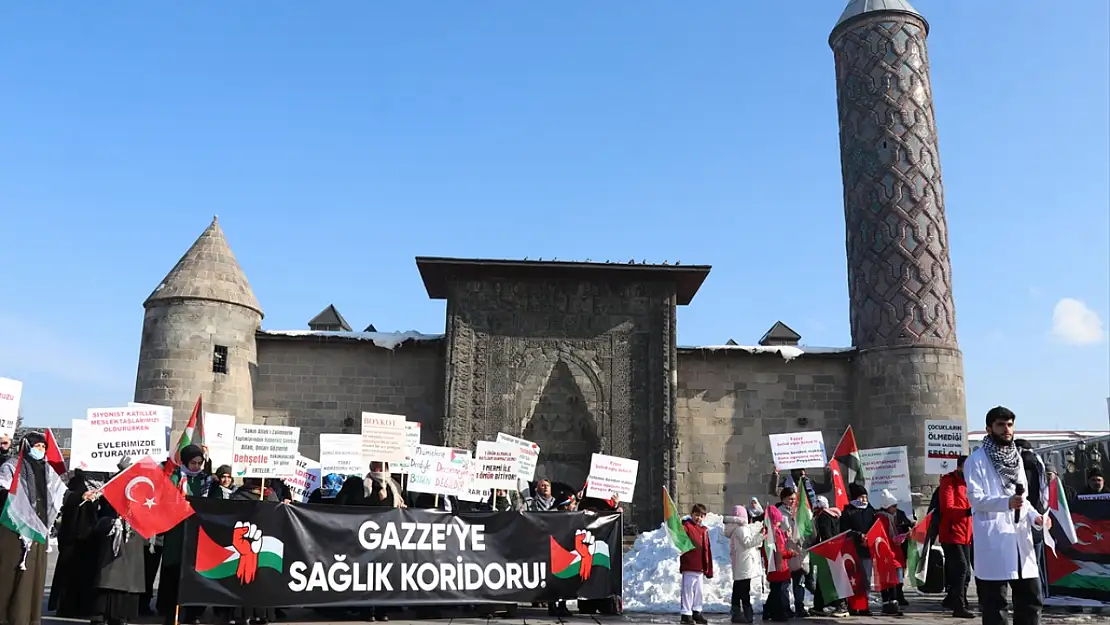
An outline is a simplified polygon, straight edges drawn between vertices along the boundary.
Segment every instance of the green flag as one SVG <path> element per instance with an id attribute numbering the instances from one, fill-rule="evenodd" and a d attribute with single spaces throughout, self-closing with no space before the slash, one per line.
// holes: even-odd
<path id="1" fill-rule="evenodd" d="M 671 542 L 681 553 L 685 553 L 695 548 L 695 546 L 683 527 L 677 508 L 665 487 L 663 487 L 665 523 Z"/>
<path id="2" fill-rule="evenodd" d="M 799 536 L 803 541 L 815 535 L 812 509 L 805 489 L 800 489 L 798 496 L 798 502 L 795 514 L 795 523 Z"/>

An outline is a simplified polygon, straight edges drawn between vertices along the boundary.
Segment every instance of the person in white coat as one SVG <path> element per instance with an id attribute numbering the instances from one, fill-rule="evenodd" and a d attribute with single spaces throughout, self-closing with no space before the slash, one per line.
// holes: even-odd
<path id="1" fill-rule="evenodd" d="M 1040 621 L 1042 599 L 1037 554 L 1034 547 L 1033 530 L 1051 527 L 1047 515 L 1041 515 L 1023 496 L 1029 489 L 1020 452 L 1014 443 L 1014 412 L 1000 405 L 987 412 L 986 419 L 987 433 L 982 446 L 970 455 L 964 466 L 968 497 L 972 511 L 974 566 L 983 625 L 1005 625 L 1007 621 L 1004 615 L 1007 605 L 1005 589 L 1008 585 L 1012 594 L 1014 625 L 1037 625 Z"/>
<path id="2" fill-rule="evenodd" d="M 763 543 L 763 525 L 749 524 L 747 510 L 742 506 L 734 506 L 731 517 L 726 518 L 725 535 L 729 538 L 732 575 L 731 623 L 753 623 L 753 610 L 750 597 L 752 580 L 763 575 L 759 549 Z"/>

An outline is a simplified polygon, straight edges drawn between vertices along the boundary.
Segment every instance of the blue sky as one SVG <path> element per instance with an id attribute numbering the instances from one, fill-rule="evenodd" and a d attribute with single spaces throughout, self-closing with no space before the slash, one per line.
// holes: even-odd
<path id="1" fill-rule="evenodd" d="M 442 332 L 444 303 L 428 300 L 412 260 L 417 255 L 664 261 L 713 264 L 713 273 L 690 307 L 680 310 L 679 344 L 754 343 L 776 319 L 788 323 L 811 345 L 840 346 L 850 343 L 833 62 L 826 38 L 843 5 L 839 2 L 500 2 L 176 3 L 7 3 L 0 7 L 0 141 L 0 205 L 4 242 L 0 249 L 0 374 L 25 380 L 24 411 L 29 423 L 67 424 L 90 406 L 118 405 L 132 398 L 144 299 L 216 213 L 265 310 L 267 329 L 298 329 L 330 302 L 355 326 Z M 1110 316 L 1110 84 L 1109 2 L 1078 2 L 1056 12 L 1042 2 L 917 0 L 931 24 L 930 52 L 945 185 L 960 343 L 965 357 L 969 422 L 999 402 L 1014 408 L 1023 428 L 1106 428 L 1110 376 L 1105 322 Z"/>

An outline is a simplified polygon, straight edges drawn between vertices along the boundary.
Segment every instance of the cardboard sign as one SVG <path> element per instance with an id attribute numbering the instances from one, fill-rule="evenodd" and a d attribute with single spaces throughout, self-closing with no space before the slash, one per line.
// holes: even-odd
<path id="1" fill-rule="evenodd" d="M 782 471 L 820 467 L 824 467 L 828 463 L 822 433 L 810 431 L 769 435 L 769 439 L 774 463 L 777 470 Z"/>
<path id="2" fill-rule="evenodd" d="M 290 491 L 292 500 L 299 503 L 307 503 L 309 495 L 321 485 L 321 463 L 298 454 L 295 463 L 293 475 L 284 480 Z"/>
<path id="3" fill-rule="evenodd" d="M 944 420 L 925 420 L 925 473 L 932 475 L 942 475 L 956 470 L 957 459 L 966 453 L 966 424 L 960 421 Z"/>
<path id="4" fill-rule="evenodd" d="M 326 476 L 334 473 L 345 476 L 364 476 L 368 471 L 368 463 L 364 463 L 361 455 L 362 447 L 362 437 L 358 434 L 338 434 L 328 433 L 319 435 L 320 451 L 321 475 Z"/>
<path id="5" fill-rule="evenodd" d="M 471 480 L 472 469 L 470 451 L 427 445 L 418 445 L 414 450 L 413 458 L 407 485 L 410 492 L 446 495 L 459 497 L 466 495 L 467 487 Z"/>
<path id="6" fill-rule="evenodd" d="M 84 427 L 87 441 L 71 442 L 71 459 L 75 444 L 80 454 L 72 466 L 90 471 L 118 472 L 118 462 L 126 456 L 136 461 L 148 456 L 157 460 L 167 458 L 165 428 L 158 409 L 153 406 L 88 409 Z"/>
<path id="7" fill-rule="evenodd" d="M 236 477 L 283 478 L 294 474 L 299 444 L 299 427 L 257 425 L 240 423 L 236 425 L 233 446 L 233 455 L 232 468 Z"/>
<path id="8" fill-rule="evenodd" d="M 476 445 L 476 451 L 474 459 L 476 465 L 474 489 L 488 491 L 495 489 L 505 489 L 516 490 L 517 484 L 520 446 L 512 443 L 500 443 L 484 441 L 478 441 Z"/>
<path id="9" fill-rule="evenodd" d="M 501 443 L 507 443 L 516 445 L 520 448 L 520 452 L 518 460 L 518 476 L 524 480 L 530 482 L 534 480 L 540 452 L 539 446 L 534 442 L 521 438 L 500 432 L 497 433 L 496 442 Z"/>
<path id="10" fill-rule="evenodd" d="M 889 490 L 898 500 L 898 507 L 913 519 L 913 507 L 907 450 L 905 446 L 891 447 L 859 450 L 865 473 L 865 487 L 868 492 L 869 502 L 872 507 L 878 509 L 880 505 L 880 495 L 883 489 Z"/>
<path id="11" fill-rule="evenodd" d="M 405 416 L 377 413 L 363 412 L 361 433 L 362 441 L 362 459 L 364 463 L 377 462 L 386 462 L 391 464 L 405 464 L 407 458 Z"/>
<path id="12" fill-rule="evenodd" d="M 632 503 L 638 470 L 638 461 L 595 453 L 592 456 L 586 496 L 595 498 L 606 499 L 617 496 L 620 502 Z"/>
<path id="13" fill-rule="evenodd" d="M 0 377 L 0 436 L 14 437 L 18 417 L 23 385 L 21 381 Z"/>

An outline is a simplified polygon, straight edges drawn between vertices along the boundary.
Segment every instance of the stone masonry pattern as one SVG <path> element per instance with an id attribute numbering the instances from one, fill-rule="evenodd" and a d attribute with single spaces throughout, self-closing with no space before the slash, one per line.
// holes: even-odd
<path id="1" fill-rule="evenodd" d="M 834 32 L 831 41 L 836 67 L 847 248 L 852 342 L 859 349 L 900 345 L 956 346 L 956 326 L 940 160 L 929 73 L 925 23 L 912 15 L 882 13 L 849 22 Z"/>

